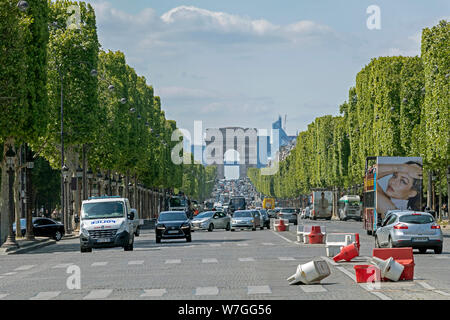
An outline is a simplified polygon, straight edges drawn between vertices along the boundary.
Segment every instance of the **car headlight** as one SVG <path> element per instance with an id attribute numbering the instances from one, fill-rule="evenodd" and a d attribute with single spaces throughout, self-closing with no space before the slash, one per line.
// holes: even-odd
<path id="1" fill-rule="evenodd" d="M 83 226 L 85 225 L 82 225 L 80 230 L 82 235 L 83 235 L 87 237 L 89 237 L 89 233 L 88 230 Z"/>
<path id="2" fill-rule="evenodd" d="M 165 226 L 163 225 L 158 225 L 156 228 L 156 229 L 161 230 L 165 230 Z"/>
<path id="3" fill-rule="evenodd" d="M 188 224 L 184 224 L 180 227 L 183 229 L 186 229 L 190 227 L 190 225 Z"/>
<path id="4" fill-rule="evenodd" d="M 252 218 L 251 223 L 254 223 L 254 219 L 253 220 Z"/>
<path id="5" fill-rule="evenodd" d="M 120 233 L 126 230 L 126 224 L 124 220 L 119 227 L 117 231 L 117 233 Z"/>

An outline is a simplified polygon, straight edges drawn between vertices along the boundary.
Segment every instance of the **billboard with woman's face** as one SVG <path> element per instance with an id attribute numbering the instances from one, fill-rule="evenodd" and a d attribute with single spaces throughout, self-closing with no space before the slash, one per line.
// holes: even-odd
<path id="1" fill-rule="evenodd" d="M 376 184 L 376 211 L 383 219 L 385 213 L 389 210 L 421 210 L 422 180 L 422 158 L 418 157 L 377 157 Z"/>

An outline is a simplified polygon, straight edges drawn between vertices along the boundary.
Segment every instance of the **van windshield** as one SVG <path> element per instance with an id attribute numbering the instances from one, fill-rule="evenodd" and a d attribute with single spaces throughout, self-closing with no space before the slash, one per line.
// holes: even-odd
<path id="1" fill-rule="evenodd" d="M 124 217 L 124 206 L 123 202 L 117 201 L 113 201 L 115 202 L 109 201 L 111 202 L 103 202 L 87 203 L 83 204 L 82 209 L 82 219 L 91 219 L 112 218 L 120 218 Z"/>

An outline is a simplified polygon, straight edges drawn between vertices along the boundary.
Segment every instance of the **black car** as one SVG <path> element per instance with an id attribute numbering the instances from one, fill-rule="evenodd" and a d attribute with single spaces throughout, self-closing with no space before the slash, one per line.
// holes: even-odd
<path id="1" fill-rule="evenodd" d="M 64 225 L 49 218 L 40 217 L 32 218 L 33 228 L 33 232 L 34 236 L 43 237 L 50 237 L 58 241 L 64 236 Z M 26 219 L 20 219 L 21 229 L 21 235 L 25 237 L 26 231 Z M 13 232 L 15 233 L 16 228 L 16 224 L 13 222 Z"/>
<path id="2" fill-rule="evenodd" d="M 165 211 L 160 213 L 155 228 L 156 239 L 156 243 L 160 243 L 162 239 L 176 239 L 185 238 L 187 242 L 191 242 L 191 224 L 185 212 L 181 211 Z"/>

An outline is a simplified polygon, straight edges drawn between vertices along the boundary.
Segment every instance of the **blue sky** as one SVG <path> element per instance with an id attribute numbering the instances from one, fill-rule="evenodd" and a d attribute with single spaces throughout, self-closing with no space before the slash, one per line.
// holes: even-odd
<path id="1" fill-rule="evenodd" d="M 126 54 L 127 62 L 154 87 L 156 95 L 160 95 L 167 118 L 176 120 L 179 127 L 193 131 L 194 120 L 203 120 L 203 127 L 236 126 L 267 128 L 281 115 L 287 114 L 287 130 L 290 135 L 302 130 L 317 117 L 329 114 L 337 115 L 339 105 L 347 99 L 348 89 L 354 85 L 356 73 L 374 57 L 392 55 L 420 55 L 420 33 L 423 28 L 435 25 L 439 20 L 450 16 L 450 1 L 394 1 L 334 0 L 330 1 L 220 0 L 178 1 L 174 0 L 154 1 L 128 0 L 90 0 L 96 9 L 99 37 L 104 49 L 121 50 Z M 381 12 L 381 30 L 369 30 L 366 26 L 367 15 L 366 8 L 370 5 L 379 5 Z"/>

